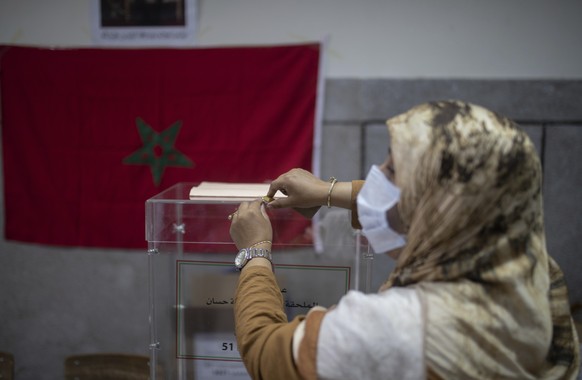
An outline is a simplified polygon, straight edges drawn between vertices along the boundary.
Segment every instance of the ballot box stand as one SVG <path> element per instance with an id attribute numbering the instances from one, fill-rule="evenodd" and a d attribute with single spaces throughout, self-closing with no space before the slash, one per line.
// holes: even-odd
<path id="1" fill-rule="evenodd" d="M 227 380 L 250 379 L 238 353 L 234 328 L 233 304 L 239 273 L 234 266 L 234 258 L 237 250 L 229 235 L 230 221 L 227 217 L 240 205 L 240 200 L 189 199 L 189 191 L 196 183 L 179 183 L 146 201 L 146 239 L 148 243 L 148 278 L 150 337 L 150 379 L 216 379 Z M 349 290 L 369 291 L 373 259 L 366 241 L 359 231 L 351 228 L 349 211 L 323 207 L 311 220 L 292 209 L 269 209 L 268 213 L 273 229 L 273 243 L 272 250 L 275 273 L 284 303 L 285 311 L 289 320 L 306 313 L 314 306 L 331 307 Z"/>

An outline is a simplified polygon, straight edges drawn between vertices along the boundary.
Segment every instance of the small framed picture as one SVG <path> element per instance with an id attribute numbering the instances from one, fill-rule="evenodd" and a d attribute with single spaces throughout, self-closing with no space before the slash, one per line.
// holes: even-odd
<path id="1" fill-rule="evenodd" d="M 93 41 L 99 45 L 128 46 L 190 46 L 194 44 L 195 40 L 197 0 L 92 0 L 91 13 L 93 28 Z"/>

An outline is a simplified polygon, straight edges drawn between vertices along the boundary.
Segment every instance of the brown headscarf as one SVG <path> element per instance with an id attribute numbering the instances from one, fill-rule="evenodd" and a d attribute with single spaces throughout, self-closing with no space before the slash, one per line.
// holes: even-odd
<path id="1" fill-rule="evenodd" d="M 579 368 L 579 347 L 569 310 L 567 290 L 562 272 L 546 251 L 542 209 L 542 179 L 541 166 L 533 145 L 527 135 L 511 121 L 479 106 L 456 101 L 447 101 L 420 105 L 388 121 L 395 172 L 395 182 L 402 190 L 399 211 L 404 223 L 408 226 L 407 243 L 398 259 L 396 267 L 383 289 L 395 286 L 406 286 L 428 282 L 447 283 L 447 297 L 455 299 L 455 283 L 469 284 L 458 301 L 467 300 L 467 291 L 483 294 L 483 314 L 500 307 L 518 320 L 526 321 L 530 312 L 547 318 L 547 326 L 539 322 L 540 334 L 532 334 L 531 345 L 544 345 L 545 363 L 529 365 L 528 372 L 538 378 L 555 378 L 570 377 Z M 473 315 L 464 314 L 462 305 L 451 310 L 461 327 L 472 322 Z M 459 334 L 471 334 L 477 346 L 486 340 L 473 327 L 464 331 L 459 326 Z"/>

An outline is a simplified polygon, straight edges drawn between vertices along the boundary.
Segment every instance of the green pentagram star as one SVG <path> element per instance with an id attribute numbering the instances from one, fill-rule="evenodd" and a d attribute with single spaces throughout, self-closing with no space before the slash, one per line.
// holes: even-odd
<path id="1" fill-rule="evenodd" d="M 157 187 L 160 184 L 165 168 L 169 166 L 176 167 L 193 167 L 194 163 L 186 156 L 175 148 L 174 145 L 181 126 L 181 121 L 177 121 L 163 131 L 159 133 L 155 131 L 146 123 L 139 116 L 136 120 L 136 124 L 143 146 L 123 160 L 124 164 L 143 165 L 149 165 L 151 170 L 154 183 Z"/>

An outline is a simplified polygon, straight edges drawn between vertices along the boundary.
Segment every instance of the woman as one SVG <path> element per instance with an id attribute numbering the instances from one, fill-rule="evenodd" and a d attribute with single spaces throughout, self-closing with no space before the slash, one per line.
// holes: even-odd
<path id="1" fill-rule="evenodd" d="M 456 379 L 575 379 L 579 366 L 579 344 L 569 311 L 567 292 L 562 272 L 546 251 L 542 214 L 541 166 L 531 141 L 514 123 L 481 107 L 457 101 L 423 104 L 387 121 L 391 142 L 388 158 L 380 167 L 373 167 L 365 181 L 338 183 L 333 186 L 304 171 L 295 169 L 281 176 L 271 184 L 268 197 L 280 189 L 289 197 L 271 202 L 267 207 L 311 207 L 325 204 L 352 209 L 354 227 L 361 227 L 375 251 L 388 251 L 397 261 L 395 269 L 378 293 L 367 295 L 352 290 L 332 309 L 313 308 L 306 316 L 287 322 L 270 261 L 261 257 L 248 261 L 242 270 L 236 294 L 235 321 L 239 350 L 248 371 L 255 379 L 376 379 L 385 378 L 410 379 L 431 378 Z M 262 202 L 242 203 L 232 219 L 231 236 L 239 249 L 255 246 L 270 251 L 271 227 Z"/>

